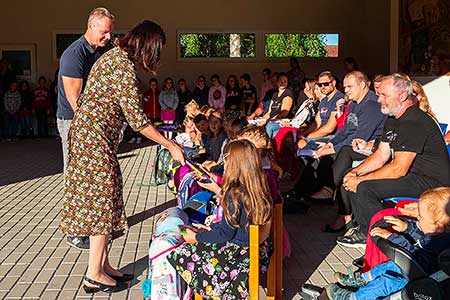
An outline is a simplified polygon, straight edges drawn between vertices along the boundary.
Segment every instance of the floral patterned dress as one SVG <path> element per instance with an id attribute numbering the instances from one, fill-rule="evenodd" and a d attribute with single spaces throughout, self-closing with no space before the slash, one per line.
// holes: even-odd
<path id="1" fill-rule="evenodd" d="M 114 48 L 103 55 L 94 65 L 89 76 L 84 93 L 77 102 L 78 107 L 74 116 L 69 133 L 69 145 L 68 166 L 66 174 L 64 202 L 60 227 L 66 234 L 86 236 L 108 234 L 118 230 L 127 229 L 127 223 L 124 208 L 122 186 L 122 177 L 117 154 L 119 143 L 119 137 L 123 123 L 126 122 L 136 131 L 143 129 L 150 123 L 143 111 L 141 99 L 137 86 L 136 69 L 133 62 L 129 60 L 125 52 L 118 48 Z"/>

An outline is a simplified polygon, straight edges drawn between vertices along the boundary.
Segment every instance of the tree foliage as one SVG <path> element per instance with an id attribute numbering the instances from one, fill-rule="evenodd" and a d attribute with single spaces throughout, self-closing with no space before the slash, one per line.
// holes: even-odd
<path id="1" fill-rule="evenodd" d="M 180 45 L 181 57 L 230 57 L 230 33 L 182 33 L 180 36 Z M 255 57 L 255 34 L 240 34 L 241 48 L 240 46 L 241 57 Z"/>
<path id="2" fill-rule="evenodd" d="M 323 57 L 327 57 L 327 50 L 325 44 L 325 36 L 322 34 L 265 34 L 265 56 L 268 57 Z"/>

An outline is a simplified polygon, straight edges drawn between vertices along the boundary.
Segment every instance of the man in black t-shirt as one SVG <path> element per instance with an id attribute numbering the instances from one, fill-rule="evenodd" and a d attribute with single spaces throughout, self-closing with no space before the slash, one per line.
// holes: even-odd
<path id="1" fill-rule="evenodd" d="M 432 118 L 417 107 L 415 98 L 412 94 L 412 86 L 410 81 L 403 76 L 394 74 L 384 78 L 379 88 L 380 93 L 379 100 L 383 114 L 390 116 L 385 123 L 383 135 L 377 150 L 360 165 L 348 173 L 344 178 L 343 185 L 348 192 L 352 207 L 354 218 L 360 227 L 351 234 L 337 238 L 338 243 L 344 246 L 353 247 L 363 246 L 365 244 L 371 218 L 374 214 L 382 209 L 382 200 L 389 197 L 418 197 L 426 190 L 437 187 L 450 185 L 450 162 L 442 135 L 438 126 Z"/>

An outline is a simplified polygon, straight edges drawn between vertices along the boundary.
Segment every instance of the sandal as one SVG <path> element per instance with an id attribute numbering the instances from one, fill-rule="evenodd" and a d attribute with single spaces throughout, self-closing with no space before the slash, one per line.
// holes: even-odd
<path id="1" fill-rule="evenodd" d="M 95 286 L 93 287 L 84 285 L 83 283 L 83 288 L 86 293 L 89 294 L 100 292 L 100 291 L 108 293 L 112 293 L 124 290 L 128 287 L 128 284 L 118 283 L 115 284 L 117 285 L 109 285 L 98 282 L 89 278 L 89 277 L 85 276 L 83 280 Z"/>

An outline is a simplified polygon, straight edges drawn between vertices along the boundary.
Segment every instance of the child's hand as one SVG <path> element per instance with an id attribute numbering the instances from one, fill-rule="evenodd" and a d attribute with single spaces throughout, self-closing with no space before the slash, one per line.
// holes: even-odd
<path id="1" fill-rule="evenodd" d="M 416 218 L 418 217 L 418 202 L 412 202 L 414 203 L 409 203 L 404 206 L 403 208 L 401 207 L 398 208 L 399 211 L 402 215 L 411 217 Z"/>
<path id="2" fill-rule="evenodd" d="M 216 194 L 220 194 L 221 190 L 220 186 L 216 183 L 212 181 L 207 183 L 206 182 L 198 181 L 198 185 L 205 189 L 206 189 Z"/>
<path id="3" fill-rule="evenodd" d="M 383 229 L 379 227 L 375 227 L 370 231 L 370 235 L 373 236 L 377 236 L 381 237 L 385 239 L 388 239 L 391 235 L 392 233 L 385 229 Z"/>
<path id="4" fill-rule="evenodd" d="M 199 165 L 200 169 L 205 172 L 208 176 L 213 182 L 217 183 L 218 178 L 217 175 L 211 172 L 205 168 L 204 167 L 203 165 Z"/>
<path id="5" fill-rule="evenodd" d="M 195 243 L 197 242 L 196 237 L 196 232 L 190 228 L 186 228 L 186 234 L 183 235 L 184 240 L 188 243 L 190 244 Z"/>
<path id="6" fill-rule="evenodd" d="M 385 216 L 384 219 L 386 222 L 392 225 L 392 229 L 393 229 L 398 232 L 404 232 L 407 228 L 407 223 L 393 216 Z"/>
<path id="7" fill-rule="evenodd" d="M 192 223 L 192 226 L 198 229 L 206 231 L 210 231 L 211 229 L 211 227 L 203 224 L 196 223 Z"/>

